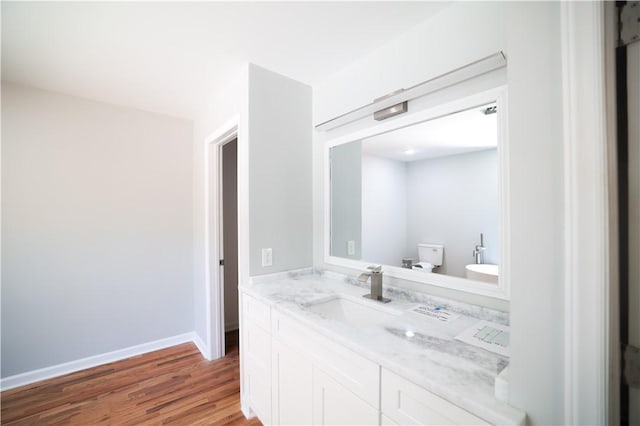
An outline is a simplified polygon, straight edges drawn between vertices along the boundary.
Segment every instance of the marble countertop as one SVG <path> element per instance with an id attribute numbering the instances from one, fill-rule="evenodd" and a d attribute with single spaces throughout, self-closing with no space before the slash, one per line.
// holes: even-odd
<path id="1" fill-rule="evenodd" d="M 385 296 L 393 300 L 383 307 L 395 310 L 398 314 L 380 323 L 356 328 L 339 321 L 325 318 L 306 308 L 313 304 L 339 294 L 359 298 L 369 290 L 369 286 L 346 276 L 329 272 L 313 272 L 308 271 L 277 274 L 252 278 L 252 283 L 240 287 L 241 291 L 263 300 L 275 309 L 292 316 L 318 332 L 397 374 L 493 424 L 521 424 L 525 416 L 523 412 L 494 397 L 494 378 L 509 364 L 507 358 L 457 340 L 455 336 L 482 319 L 503 324 L 507 323 L 509 317 L 505 313 L 389 287 L 385 288 Z M 418 305 L 438 306 L 460 315 L 448 323 L 424 317 L 410 310 Z"/>

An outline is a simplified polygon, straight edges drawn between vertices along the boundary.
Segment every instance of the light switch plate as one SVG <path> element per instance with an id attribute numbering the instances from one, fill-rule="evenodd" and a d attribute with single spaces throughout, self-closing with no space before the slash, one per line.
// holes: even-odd
<path id="1" fill-rule="evenodd" d="M 347 254 L 350 255 L 355 255 L 355 241 L 353 240 L 349 240 L 347 243 Z"/>
<path id="2" fill-rule="evenodd" d="M 268 266 L 272 266 L 272 248 L 263 248 L 262 251 L 262 266 L 264 267 Z"/>

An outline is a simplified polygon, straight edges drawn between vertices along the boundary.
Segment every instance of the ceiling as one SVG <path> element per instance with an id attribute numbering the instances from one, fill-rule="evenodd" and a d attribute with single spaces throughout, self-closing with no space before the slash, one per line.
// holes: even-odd
<path id="1" fill-rule="evenodd" d="M 441 157 L 488 149 L 497 147 L 498 136 L 497 113 L 486 115 L 483 110 L 496 104 L 492 103 L 403 128 L 362 140 L 362 151 L 367 154 L 405 162 Z"/>
<path id="2" fill-rule="evenodd" d="M 2 79 L 17 83 L 121 105 L 194 119 L 207 97 L 215 96 L 239 71 L 244 63 L 251 62 L 309 84 L 313 85 L 392 38 L 434 15 L 449 4 L 441 2 L 87 2 L 12 2 L 2 1 Z"/>

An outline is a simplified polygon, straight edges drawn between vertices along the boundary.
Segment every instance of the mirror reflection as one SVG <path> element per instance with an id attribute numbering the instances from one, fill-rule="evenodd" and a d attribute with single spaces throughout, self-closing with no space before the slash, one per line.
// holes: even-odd
<path id="1" fill-rule="evenodd" d="M 497 283 L 499 258 L 499 196 L 497 148 L 498 130 L 496 103 L 483 105 L 365 139 L 334 146 L 330 150 L 330 252 L 333 256 L 413 269 L 418 273 L 435 273 Z"/>

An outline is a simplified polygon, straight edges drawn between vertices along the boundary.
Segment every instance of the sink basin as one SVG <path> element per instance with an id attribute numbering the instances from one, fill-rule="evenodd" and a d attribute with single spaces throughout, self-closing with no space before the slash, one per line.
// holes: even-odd
<path id="1" fill-rule="evenodd" d="M 498 265 L 490 264 L 470 264 L 465 266 L 465 272 L 466 278 L 495 284 L 498 284 L 499 270 Z"/>
<path id="2" fill-rule="evenodd" d="M 307 305 L 306 309 L 316 313 L 324 318 L 338 321 L 354 327 L 363 327 L 381 323 L 400 314 L 400 312 L 381 306 L 376 305 L 381 302 L 362 300 L 354 297 L 336 296 L 330 299 L 321 301 Z"/>

